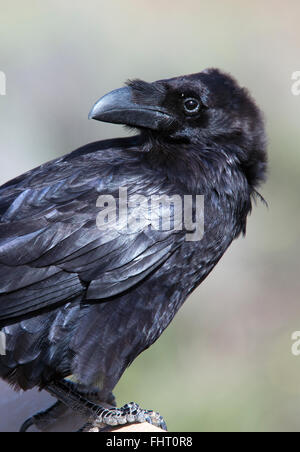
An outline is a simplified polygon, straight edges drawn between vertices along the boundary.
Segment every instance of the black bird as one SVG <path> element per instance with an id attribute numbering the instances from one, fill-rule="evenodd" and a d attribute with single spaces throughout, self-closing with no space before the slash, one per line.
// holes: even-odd
<path id="1" fill-rule="evenodd" d="M 163 419 L 157 414 L 140 408 L 132 403 L 120 409 L 104 410 L 100 402 L 113 402 L 112 391 L 125 370 L 137 356 L 157 340 L 188 296 L 209 274 L 234 239 L 246 232 L 246 221 L 259 185 L 264 181 L 267 167 L 266 144 L 262 115 L 246 89 L 240 87 L 232 77 L 216 69 L 209 69 L 196 74 L 149 83 L 139 80 L 129 81 L 126 86 L 102 97 L 91 110 L 90 117 L 97 120 L 126 125 L 139 131 L 137 136 L 92 143 L 54 161 L 45 164 L 7 183 L 0 188 L 0 327 L 6 340 L 6 354 L 0 357 L 0 376 L 17 389 L 27 390 L 36 387 L 47 390 L 59 400 L 50 413 L 33 417 L 22 426 L 23 432 L 33 423 L 39 426 L 68 406 L 89 416 L 93 425 L 112 425 L 146 420 L 163 426 Z M 182 211 L 176 212 L 176 202 L 164 203 L 161 196 L 175 197 L 181 201 L 192 197 L 190 223 L 182 220 Z M 197 195 L 204 195 L 204 234 L 196 230 L 201 217 L 197 215 Z M 129 199 L 135 194 L 135 204 L 129 200 L 127 218 L 121 211 L 121 188 Z M 163 227 L 161 220 L 169 209 L 170 227 Z M 148 202 L 151 196 L 157 196 L 160 201 L 154 206 Z"/>

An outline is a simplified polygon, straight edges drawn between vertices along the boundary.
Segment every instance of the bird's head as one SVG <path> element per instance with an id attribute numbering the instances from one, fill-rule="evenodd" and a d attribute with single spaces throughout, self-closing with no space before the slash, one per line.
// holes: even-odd
<path id="1" fill-rule="evenodd" d="M 163 142 L 188 143 L 211 149 L 215 146 L 221 147 L 228 151 L 248 171 L 254 185 L 263 180 L 266 168 L 266 144 L 262 114 L 246 89 L 241 87 L 231 76 L 216 69 L 208 69 L 198 73 L 149 83 L 139 80 L 129 81 L 126 86 L 106 94 L 95 104 L 90 113 L 89 118 L 112 123 L 123 124 L 143 131 Z"/>

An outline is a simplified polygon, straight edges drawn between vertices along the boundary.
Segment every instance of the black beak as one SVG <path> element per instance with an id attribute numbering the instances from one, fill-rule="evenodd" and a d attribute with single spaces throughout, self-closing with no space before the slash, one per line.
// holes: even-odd
<path id="1" fill-rule="evenodd" d="M 107 94 L 97 101 L 89 114 L 89 119 L 94 119 L 105 122 L 127 125 L 140 128 L 148 128 L 154 130 L 160 130 L 165 128 L 172 123 L 172 116 L 164 109 L 150 104 L 148 99 L 146 104 L 135 99 L 133 95 L 133 88 L 129 87 L 125 87 L 113 91 Z"/>

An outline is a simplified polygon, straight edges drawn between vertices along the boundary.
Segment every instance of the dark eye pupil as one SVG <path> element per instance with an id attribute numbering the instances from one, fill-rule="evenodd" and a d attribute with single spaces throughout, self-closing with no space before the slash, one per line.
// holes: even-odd
<path id="1" fill-rule="evenodd" d="M 194 112 L 198 111 L 199 107 L 199 102 L 195 99 L 186 99 L 184 103 L 184 107 L 187 112 Z"/>
<path id="2" fill-rule="evenodd" d="M 187 104 L 185 104 L 187 109 L 194 110 L 192 109 L 196 108 L 197 104 L 197 102 L 193 100 L 190 100 L 185 103 Z"/>

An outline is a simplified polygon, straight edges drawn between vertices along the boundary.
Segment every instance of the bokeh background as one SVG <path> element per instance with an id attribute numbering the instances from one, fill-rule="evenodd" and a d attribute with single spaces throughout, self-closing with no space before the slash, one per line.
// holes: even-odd
<path id="1" fill-rule="evenodd" d="M 261 190 L 269 205 L 268 209 L 259 203 L 249 220 L 247 237 L 235 242 L 212 274 L 188 300 L 171 325 L 154 346 L 137 359 L 123 377 L 116 391 L 119 405 L 133 399 L 146 408 L 158 410 L 163 414 L 171 431 L 300 431 L 300 358 L 291 354 L 291 334 L 300 328 L 300 277 L 299 273 L 300 177 L 300 96 L 291 95 L 292 73 L 300 69 L 300 1 L 258 0 L 247 1 L 181 0 L 77 0 L 9 1 L 0 0 L 0 69 L 7 75 L 7 95 L 0 97 L 0 179 L 1 183 L 48 160 L 55 158 L 91 141 L 128 134 L 122 127 L 86 120 L 90 107 L 103 94 L 122 85 L 126 79 L 138 77 L 150 81 L 188 73 L 198 72 L 207 67 L 219 67 L 233 74 L 241 83 L 249 88 L 265 113 L 269 142 L 270 171 L 267 184 Z M 33 392 L 17 394 L 0 382 L 0 431 L 15 431 L 24 417 L 33 413 L 35 408 L 48 407 L 48 394 Z"/>

